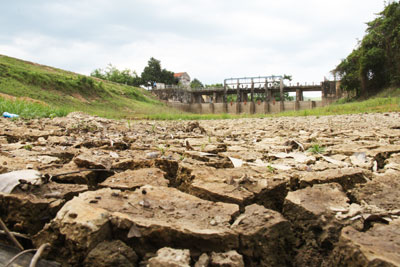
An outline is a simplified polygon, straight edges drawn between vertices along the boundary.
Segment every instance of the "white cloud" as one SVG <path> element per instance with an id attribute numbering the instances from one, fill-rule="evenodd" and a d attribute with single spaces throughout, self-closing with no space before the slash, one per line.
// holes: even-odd
<path id="1" fill-rule="evenodd" d="M 110 62 L 120 68 L 135 69 L 139 75 L 151 56 L 160 60 L 164 68 L 174 71 L 184 71 L 206 83 L 222 82 L 224 78 L 278 74 L 292 74 L 297 81 L 319 82 L 355 47 L 356 39 L 363 36 L 366 22 L 374 18 L 374 14 L 382 10 L 384 4 L 375 0 L 340 0 L 332 1 L 310 0 L 299 1 L 291 0 L 274 1 L 258 0 L 241 1 L 237 0 L 205 0 L 201 1 L 187 0 L 124 0 L 106 1 L 82 0 L 60 1 L 40 0 L 34 5 L 28 0 L 20 0 L 0 5 L 5 15 L 0 18 L 0 23 L 8 26 L 0 28 L 0 53 L 81 73 L 88 74 L 95 68 L 104 67 Z"/>

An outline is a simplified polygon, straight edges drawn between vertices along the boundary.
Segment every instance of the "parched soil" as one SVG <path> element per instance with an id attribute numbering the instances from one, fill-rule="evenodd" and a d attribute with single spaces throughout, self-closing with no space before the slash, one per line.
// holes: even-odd
<path id="1" fill-rule="evenodd" d="M 400 266 L 400 113 L 335 116 L 250 119 L 203 121 L 116 121 L 90 116 L 80 113 L 73 113 L 64 118 L 32 120 L 18 120 L 0 119 L 0 191 L 0 217 L 12 231 L 27 235 L 29 240 L 22 240 L 25 248 L 38 247 L 45 243 L 51 244 L 43 256 L 48 260 L 57 262 L 63 266 Z M 11 245 L 4 234 L 0 234 L 0 244 Z"/>

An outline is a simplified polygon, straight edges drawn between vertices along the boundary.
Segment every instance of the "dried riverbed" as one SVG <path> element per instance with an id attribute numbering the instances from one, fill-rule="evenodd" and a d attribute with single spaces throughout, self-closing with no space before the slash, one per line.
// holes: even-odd
<path id="1" fill-rule="evenodd" d="M 335 116 L 225 120 L 190 122 L 186 121 L 114 121 L 73 112 L 68 117 L 25 121 L 0 118 L 0 217 L 12 231 L 25 234 L 33 241 L 21 240 L 27 248 L 49 243 L 51 247 L 45 251 L 45 257 L 66 266 L 360 266 L 400 266 L 400 113 Z M 9 245 L 6 236 L 0 235 L 0 241 Z"/>

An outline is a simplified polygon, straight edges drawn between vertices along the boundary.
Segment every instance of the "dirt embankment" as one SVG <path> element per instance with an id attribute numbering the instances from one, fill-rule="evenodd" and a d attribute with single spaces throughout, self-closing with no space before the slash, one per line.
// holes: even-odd
<path id="1" fill-rule="evenodd" d="M 33 120 L 28 121 L 0 119 L 0 187 L 11 180 L 10 173 L 21 170 L 32 170 L 24 173 L 15 173 L 18 179 L 0 194 L 0 217 L 12 231 L 28 235 L 32 241 L 24 240 L 25 248 L 50 243 L 45 255 L 47 259 L 60 262 L 64 266 L 299 266 L 400 266 L 400 113 L 318 117 L 252 119 L 188 122 L 115 121 L 74 113 L 65 118 Z M 29 175 L 36 176 L 38 171 L 42 178 L 30 179 Z M 6 238 L 0 235 L 4 243 Z"/>

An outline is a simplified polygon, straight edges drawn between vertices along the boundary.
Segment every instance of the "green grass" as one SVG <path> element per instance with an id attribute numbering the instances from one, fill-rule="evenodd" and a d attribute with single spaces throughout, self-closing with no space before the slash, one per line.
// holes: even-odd
<path id="1" fill-rule="evenodd" d="M 11 113 L 16 114 L 23 118 L 30 118 L 53 117 L 59 117 L 66 116 L 69 112 L 69 110 L 62 108 L 56 108 L 38 103 L 33 103 L 28 101 L 20 100 L 13 100 L 5 99 L 0 97 L 0 116 L 3 112 L 7 112 Z"/>
<path id="2" fill-rule="evenodd" d="M 344 103 L 343 104 L 344 100 L 339 100 L 339 102 L 333 104 L 328 106 L 311 109 L 296 111 L 286 111 L 281 113 L 275 114 L 269 114 L 263 115 L 266 117 L 275 116 L 313 116 L 336 115 L 350 114 L 369 113 L 374 113 L 381 112 L 379 113 L 390 112 L 400 112 L 400 97 L 377 97 L 362 101 L 357 101 Z"/>
<path id="3" fill-rule="evenodd" d="M 312 153 L 315 154 L 320 154 L 324 152 L 325 150 L 326 149 L 318 144 L 313 144 L 307 151 Z"/>

